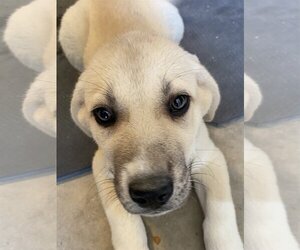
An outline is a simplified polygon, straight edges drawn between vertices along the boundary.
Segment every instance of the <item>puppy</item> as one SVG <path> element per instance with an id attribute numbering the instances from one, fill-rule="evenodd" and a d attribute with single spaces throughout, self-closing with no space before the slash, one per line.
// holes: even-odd
<path id="1" fill-rule="evenodd" d="M 292 233 L 289 225 L 285 208 L 281 198 L 273 165 L 267 154 L 247 139 L 245 137 L 244 144 L 244 173 L 245 171 L 244 186 L 245 193 L 244 196 L 244 220 L 245 236 L 244 238 L 246 250 L 263 250 L 267 249 L 278 250 L 286 249 L 293 250 L 299 250 L 299 246 Z M 258 85 L 249 76 L 245 75 L 244 92 L 244 97 L 245 121 L 250 120 L 262 101 L 262 96 Z"/>
<path id="2" fill-rule="evenodd" d="M 203 225 L 206 250 L 239 250 L 244 249 L 237 229 L 234 205 L 232 199 L 226 163 L 222 154 L 209 137 L 205 121 L 211 121 L 220 101 L 220 97 L 217 84 L 205 68 L 199 63 L 198 59 L 178 46 L 183 34 L 183 23 L 175 6 L 165 0 L 110 0 L 80 0 L 66 12 L 62 20 L 60 35 L 60 42 L 67 57 L 76 68 L 83 71 L 74 90 L 71 106 L 71 111 L 74 121 L 85 133 L 93 138 L 99 147 L 93 159 L 93 172 L 101 200 L 111 228 L 113 247 L 118 250 L 148 250 L 146 234 L 141 216 L 158 216 L 176 209 L 183 205 L 189 194 L 193 184 L 205 213 L 205 220 Z"/>

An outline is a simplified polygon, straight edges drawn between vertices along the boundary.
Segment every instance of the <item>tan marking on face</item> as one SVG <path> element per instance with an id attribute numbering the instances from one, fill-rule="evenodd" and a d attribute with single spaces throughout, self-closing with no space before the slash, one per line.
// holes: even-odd
<path id="1" fill-rule="evenodd" d="M 117 170 L 121 168 L 126 164 L 132 161 L 138 154 L 140 150 L 138 145 L 138 141 L 136 139 L 132 134 L 128 133 L 125 135 L 121 136 L 116 139 L 115 138 L 115 143 L 114 143 L 112 152 L 113 164 L 114 168 Z"/>

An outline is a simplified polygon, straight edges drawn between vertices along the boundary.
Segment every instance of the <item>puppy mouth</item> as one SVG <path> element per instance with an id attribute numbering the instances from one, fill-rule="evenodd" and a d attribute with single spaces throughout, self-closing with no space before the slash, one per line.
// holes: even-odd
<path id="1" fill-rule="evenodd" d="M 137 206 L 131 202 L 131 204 L 128 204 L 124 206 L 127 211 L 132 214 L 143 215 L 141 216 L 150 217 L 154 217 L 164 215 L 176 210 L 182 207 L 186 202 L 189 196 L 190 192 L 187 192 L 185 197 L 180 201 L 172 204 L 167 204 L 161 207 L 157 208 L 142 208 L 138 206 Z"/>
<path id="2" fill-rule="evenodd" d="M 184 160 L 177 160 L 178 164 L 172 164 L 162 165 L 166 168 L 150 168 L 143 171 L 135 171 L 134 174 L 131 167 L 136 165 L 128 165 L 121 170 L 123 171 L 116 171 L 115 176 L 115 182 L 114 182 L 117 195 L 125 210 L 132 214 L 137 214 L 145 216 L 157 216 L 165 214 L 182 207 L 190 194 L 191 186 L 191 174 L 190 169 L 186 164 Z M 159 164 L 152 164 L 155 166 L 159 166 Z"/>
<path id="3" fill-rule="evenodd" d="M 180 208 L 185 204 L 189 196 L 189 191 L 186 196 L 180 203 L 175 206 L 165 207 L 167 208 L 161 208 L 154 210 L 143 211 L 138 213 L 140 215 L 147 217 L 152 217 L 161 216 L 167 214 Z"/>
<path id="4" fill-rule="evenodd" d="M 144 206 L 138 203 L 131 198 L 130 195 L 125 198 L 121 195 L 123 194 L 118 194 L 120 201 L 123 206 L 129 213 L 134 214 L 141 215 L 147 217 L 151 217 L 160 216 L 181 208 L 186 202 L 188 199 L 190 193 L 191 187 L 191 182 L 187 181 L 183 186 L 182 188 L 175 188 L 174 192 L 167 202 L 161 205 L 157 204 L 153 204 L 149 206 Z"/>

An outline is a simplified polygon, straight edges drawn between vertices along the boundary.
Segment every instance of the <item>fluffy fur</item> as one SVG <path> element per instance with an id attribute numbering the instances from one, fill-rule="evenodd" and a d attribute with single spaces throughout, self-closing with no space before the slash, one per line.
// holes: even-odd
<path id="1" fill-rule="evenodd" d="M 245 138 L 244 143 L 244 170 L 245 174 L 244 183 L 244 234 L 245 250 L 263 250 L 267 249 L 278 250 L 284 249 L 295 250 L 299 250 L 299 247 L 291 231 L 288 223 L 287 216 L 284 205 L 280 196 L 277 180 L 272 162 L 264 151 L 252 144 L 249 140 Z M 245 75 L 244 97 L 245 95 L 245 114 L 246 120 L 250 120 L 256 110 L 259 106 L 262 100 L 262 96 L 258 85 L 249 77 Z"/>
<path id="2" fill-rule="evenodd" d="M 38 72 L 38 75 L 27 91 L 22 107 L 23 114 L 27 121 L 37 128 L 49 135 L 55 137 L 56 135 L 56 20 L 56 8 L 55 1 L 45 0 L 36 0 L 17 10 L 10 16 L 4 34 L 4 40 L 16 58 L 26 66 Z"/>
<path id="3" fill-rule="evenodd" d="M 59 38 L 66 55 L 72 64 L 83 72 L 76 85 L 71 104 L 71 111 L 74 121 L 84 132 L 95 140 L 99 147 L 93 159 L 93 172 L 103 206 L 110 224 L 114 248 L 118 250 L 143 250 L 148 249 L 145 229 L 140 214 L 148 216 L 163 214 L 178 208 L 184 203 L 193 182 L 205 213 L 204 236 L 207 250 L 242 250 L 243 246 L 237 228 L 234 206 L 232 200 L 226 163 L 222 154 L 210 139 L 204 120 L 208 121 L 212 119 L 220 101 L 220 97 L 217 84 L 198 59 L 178 46 L 183 33 L 183 24 L 176 8 L 171 3 L 161 0 L 122 1 L 80 0 L 67 11 L 63 17 Z M 158 211 L 146 211 L 137 206 L 128 196 L 128 183 L 137 176 L 144 176 L 162 174 L 171 174 L 174 182 L 174 191 L 169 201 Z M 170 96 L 179 92 L 188 93 L 191 97 L 190 109 L 183 118 L 176 120 L 170 118 L 163 105 Z M 110 128 L 104 128 L 97 124 L 92 114 L 94 108 L 103 104 L 116 106 L 119 113 L 118 123 Z M 169 168 L 165 160 L 169 158 Z"/>
<path id="4" fill-rule="evenodd" d="M 61 25 L 59 39 L 66 56 L 73 66 L 81 72 L 84 68 L 84 60 L 88 61 L 90 56 L 94 55 L 96 50 L 108 39 L 121 29 L 134 29 L 131 25 L 135 22 L 135 18 L 127 15 L 126 10 L 130 7 L 134 8 L 130 11 L 140 13 L 153 31 L 158 32 L 163 36 L 168 38 L 177 43 L 182 39 L 183 33 L 183 22 L 176 7 L 169 3 L 169 1 L 159 0 L 148 1 L 144 0 L 139 1 L 139 4 L 135 5 L 133 1 L 126 1 L 122 4 L 118 3 L 108 3 L 104 4 L 103 1 L 80 0 L 70 7 L 64 15 Z M 108 17 L 111 13 L 123 22 L 114 23 L 106 22 L 112 17 Z M 101 15 L 96 15 L 99 8 L 101 9 Z M 102 37 L 98 37 L 100 34 L 106 34 Z M 143 29 L 142 24 L 133 24 L 140 25 Z"/>

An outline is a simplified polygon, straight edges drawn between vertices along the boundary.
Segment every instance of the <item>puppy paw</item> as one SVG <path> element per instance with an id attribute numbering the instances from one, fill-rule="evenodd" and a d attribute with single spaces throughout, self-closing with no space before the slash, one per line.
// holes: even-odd
<path id="1" fill-rule="evenodd" d="M 140 242 L 134 241 L 136 240 L 129 237 L 128 240 L 127 239 L 125 243 L 123 240 L 122 244 L 120 241 L 115 242 L 113 239 L 113 245 L 115 250 L 149 250 L 147 243 Z"/>
<path id="2" fill-rule="evenodd" d="M 129 245 L 131 246 L 117 246 L 113 248 L 116 250 L 134 250 L 132 249 L 141 250 L 148 250 L 150 249 L 146 246 L 133 246 Z"/>
<path id="3" fill-rule="evenodd" d="M 231 225 L 224 222 L 224 223 L 216 221 L 214 222 L 208 221 L 210 220 L 205 220 L 203 224 L 204 236 L 204 238 L 206 250 L 243 250 L 243 244 L 240 238 L 240 236 L 235 225 Z"/>

